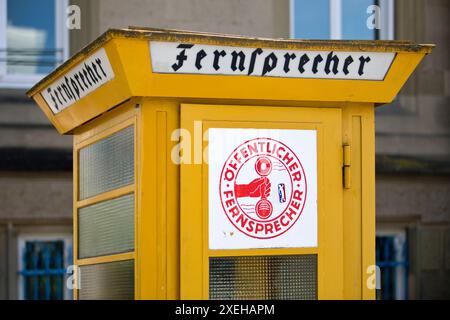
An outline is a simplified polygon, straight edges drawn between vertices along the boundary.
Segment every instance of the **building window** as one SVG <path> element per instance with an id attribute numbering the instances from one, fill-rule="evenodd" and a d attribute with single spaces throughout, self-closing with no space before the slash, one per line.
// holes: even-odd
<path id="1" fill-rule="evenodd" d="M 66 271 L 67 267 L 72 264 L 72 252 L 70 236 L 64 237 L 27 237 L 19 237 L 19 299 L 28 300 L 54 300 L 71 299 L 72 295 L 66 285 L 68 275 Z"/>
<path id="2" fill-rule="evenodd" d="M 404 300 L 408 299 L 408 284 L 409 266 L 408 243 L 405 231 L 399 231 L 397 232 L 383 232 L 377 233 L 376 240 L 376 263 L 379 268 L 381 273 L 380 278 L 380 288 L 377 292 L 377 300 Z"/>
<path id="3" fill-rule="evenodd" d="M 292 38 L 313 39 L 333 39 L 356 40 L 392 40 L 394 36 L 394 0 L 290 0 L 290 32 Z M 378 28 L 369 28 L 366 21 L 374 14 L 378 22 Z"/>
<path id="4" fill-rule="evenodd" d="M 0 87 L 7 88 L 28 88 L 43 77 L 68 58 L 68 30 L 65 23 L 67 0 L 42 0 L 38 1 L 28 0 L 0 0 Z"/>

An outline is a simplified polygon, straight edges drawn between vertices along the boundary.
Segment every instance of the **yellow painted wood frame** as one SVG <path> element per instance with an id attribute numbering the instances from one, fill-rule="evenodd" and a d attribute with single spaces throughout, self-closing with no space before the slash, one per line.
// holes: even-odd
<path id="1" fill-rule="evenodd" d="M 34 99 L 58 131 L 63 134 L 73 134 L 74 185 L 73 200 L 74 234 L 74 263 L 80 266 L 131 259 L 135 260 L 135 299 L 208 298 L 208 257 L 249 255 L 306 254 L 318 254 L 318 298 L 375 299 L 375 290 L 367 285 L 369 267 L 375 264 L 375 199 L 374 110 L 377 105 L 391 102 L 424 56 L 432 51 L 434 45 L 420 45 L 405 41 L 334 41 L 271 39 L 252 39 L 236 36 L 141 28 L 133 28 L 125 30 L 109 30 L 34 86 L 27 94 Z M 175 164 L 171 155 L 178 140 L 173 134 L 180 127 L 194 134 L 194 120 L 202 121 L 201 133 L 212 127 L 311 128 L 319 131 L 318 159 L 319 207 L 319 247 L 311 249 L 210 250 L 207 245 L 207 164 Z M 395 52 L 395 57 L 383 81 L 232 76 L 196 74 L 166 74 L 153 72 L 149 45 L 150 41 L 161 41 L 228 46 L 293 50 L 327 51 Z M 135 251 L 87 259 L 78 259 L 78 208 L 130 193 L 135 193 Z M 132 124 L 135 129 L 135 184 L 78 201 L 78 151 Z M 105 50 L 114 72 L 114 78 L 54 115 L 41 95 L 42 90 L 101 48 Z M 346 145 L 346 163 L 343 169 L 343 145 Z M 206 147 L 208 142 L 193 141 L 201 146 Z"/>
<path id="2" fill-rule="evenodd" d="M 137 112 L 132 102 L 130 102 L 120 108 L 112 111 L 99 118 L 87 125 L 78 129 L 74 134 L 73 157 L 74 170 L 73 171 L 73 223 L 74 227 L 73 238 L 73 257 L 75 266 L 82 266 L 126 260 L 133 260 L 136 268 L 137 261 L 138 240 L 139 232 L 138 234 L 139 217 L 138 212 L 139 200 L 137 196 L 138 180 L 139 177 L 138 172 L 139 146 L 137 142 L 139 136 Z M 108 255 L 79 259 L 78 256 L 78 210 L 84 207 L 122 196 L 128 194 L 135 194 L 134 225 L 135 238 L 134 251 Z M 135 175 L 133 184 L 122 187 L 80 200 L 79 195 L 79 151 L 84 148 L 118 132 L 130 126 L 134 127 L 134 148 L 135 152 L 134 157 Z M 135 271 L 135 296 L 139 289 L 139 280 Z M 74 273 L 76 284 L 78 281 L 78 270 Z M 74 290 L 74 299 L 78 299 L 78 290 Z"/>
<path id="3" fill-rule="evenodd" d="M 205 165 L 180 166 L 184 176 L 180 191 L 180 167 L 172 161 L 171 154 L 177 142 L 172 136 L 173 131 L 180 128 L 180 101 L 146 98 L 136 98 L 77 129 L 74 133 L 74 199 L 78 198 L 77 154 L 79 149 L 110 135 L 129 125 L 135 124 L 136 170 L 135 184 L 81 201 L 74 201 L 74 254 L 75 264 L 82 265 L 130 259 L 135 259 L 135 298 L 140 299 L 176 299 L 187 296 L 180 293 L 180 274 L 188 272 L 184 258 L 190 258 L 187 252 L 180 251 L 180 246 L 186 243 L 184 238 L 180 240 L 180 210 L 180 197 L 185 200 L 184 189 L 192 193 L 196 184 L 189 181 L 189 175 L 199 171 Z M 366 287 L 367 267 L 375 263 L 375 244 L 374 153 L 374 109 L 372 104 L 343 103 L 332 108 L 320 103 L 300 103 L 296 109 L 291 106 L 277 107 L 263 106 L 264 110 L 281 110 L 283 114 L 289 114 L 289 120 L 280 122 L 288 126 L 310 118 L 295 112 L 299 109 L 322 111 L 334 110 L 341 113 L 342 125 L 336 124 L 334 136 L 341 136 L 342 143 L 352 147 L 352 185 L 350 189 L 343 189 L 343 266 L 344 272 L 343 297 L 349 299 L 374 299 L 375 291 Z M 136 211 L 135 252 L 91 259 L 77 260 L 77 208 L 131 192 L 136 191 Z M 253 116 L 256 106 L 204 105 L 200 114 L 193 117 L 190 122 L 185 119 L 181 127 L 193 131 L 193 120 L 203 120 L 204 128 L 219 123 L 225 127 L 242 117 L 240 124 L 255 126 Z M 235 250 L 215 251 L 213 256 L 240 255 L 244 253 Z M 291 249 L 264 249 L 264 254 L 289 254 Z M 298 254 L 315 252 L 308 249 L 297 249 Z M 280 127 L 276 117 L 269 116 L 274 121 L 273 127 Z M 259 254 L 257 250 L 251 252 L 247 250 L 248 255 Z M 341 170 L 341 162 L 334 167 Z M 204 284 L 201 292 L 208 292 Z M 207 284 L 207 279 L 202 279 L 202 283 Z M 191 258 L 195 260 L 195 250 Z M 311 126 L 319 120 L 314 119 Z M 204 189 L 206 184 L 199 184 Z"/>
<path id="4" fill-rule="evenodd" d="M 179 104 L 174 101 L 143 98 L 140 100 L 141 108 L 140 126 L 141 134 L 140 143 L 141 157 L 139 165 L 140 171 L 139 213 L 140 219 L 138 245 L 137 271 L 140 285 L 136 298 L 145 299 L 179 299 L 180 252 L 179 221 L 180 203 L 179 205 L 180 189 L 179 166 L 171 160 L 171 152 L 178 141 L 172 141 L 172 134 L 180 127 L 179 120 Z"/>
<path id="5" fill-rule="evenodd" d="M 77 127 L 133 97 L 173 98 L 192 99 L 198 98 L 207 99 L 223 99 L 296 102 L 301 101 L 321 102 L 326 101 L 342 102 L 387 103 L 392 101 L 400 89 L 425 55 L 431 52 L 434 46 L 428 44 L 420 45 L 405 41 L 330 41 L 287 39 L 261 39 L 224 35 L 186 32 L 180 31 L 142 28 L 129 30 L 117 29 L 109 30 L 92 43 L 63 64 L 28 91 L 28 96 L 33 98 L 60 133 L 69 133 Z M 165 41 L 198 44 L 235 46 L 239 47 L 268 48 L 290 50 L 335 51 L 395 52 L 395 58 L 385 78 L 381 81 L 262 77 L 189 74 L 166 74 L 153 72 L 149 47 L 149 41 Z M 104 48 L 111 63 L 115 75 L 113 79 L 57 114 L 53 113 L 41 95 L 43 89 L 101 48 Z"/>
<path id="6" fill-rule="evenodd" d="M 181 260 L 180 281 L 181 299 L 207 299 L 209 295 L 209 257 L 232 256 L 299 254 L 318 254 L 318 299 L 340 299 L 344 297 L 343 242 L 343 194 L 341 166 L 342 162 L 342 136 L 336 133 L 341 131 L 341 108 L 299 108 L 236 106 L 189 105 L 181 104 L 181 127 L 194 133 L 194 121 L 201 121 L 202 133 L 211 128 L 223 128 L 227 127 L 246 128 L 306 129 L 318 131 L 318 248 L 222 250 L 209 250 L 208 245 L 208 163 L 196 164 L 181 164 Z M 205 140 L 203 150 L 208 146 Z"/>

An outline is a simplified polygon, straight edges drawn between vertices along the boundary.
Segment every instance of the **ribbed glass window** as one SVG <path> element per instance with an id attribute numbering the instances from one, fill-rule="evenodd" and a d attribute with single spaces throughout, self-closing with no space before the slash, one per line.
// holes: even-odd
<path id="1" fill-rule="evenodd" d="M 111 135 L 97 142 L 80 149 L 79 154 L 79 199 L 81 200 L 109 191 L 135 183 L 134 182 L 134 127 L 130 126 Z"/>
<path id="2" fill-rule="evenodd" d="M 78 259 L 105 257 L 101 261 L 93 259 L 82 265 L 79 270 L 80 289 L 78 291 L 78 299 L 82 300 L 113 299 L 134 299 L 134 261 L 129 254 L 124 261 L 104 262 L 113 259 L 112 255 L 130 252 L 134 252 L 135 232 L 135 193 L 124 194 L 128 190 L 123 190 L 110 196 L 93 201 L 92 197 L 127 186 L 134 184 L 135 169 L 134 156 L 134 126 L 129 126 L 79 150 L 78 155 L 78 200 L 89 199 L 89 204 L 77 207 L 77 237 Z"/>
<path id="3" fill-rule="evenodd" d="M 80 283 L 80 288 L 78 291 L 78 300 L 129 300 L 134 299 L 134 260 L 127 260 L 122 261 L 114 262 L 81 266 L 79 271 Z"/>
<path id="4" fill-rule="evenodd" d="M 120 197 L 105 201 L 78 209 L 78 253 L 80 259 L 97 256 L 115 254 L 134 250 L 134 194 L 129 194 Z"/>
<path id="5" fill-rule="evenodd" d="M 217 299 L 221 300 L 234 299 L 309 299 L 307 300 L 317 299 L 317 255 L 279 255 L 275 256 L 254 256 L 232 257 L 211 257 L 209 260 L 209 293 L 210 299 Z"/>

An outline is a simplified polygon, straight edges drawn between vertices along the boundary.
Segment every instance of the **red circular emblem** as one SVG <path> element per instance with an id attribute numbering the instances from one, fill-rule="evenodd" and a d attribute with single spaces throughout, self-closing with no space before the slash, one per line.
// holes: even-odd
<path id="1" fill-rule="evenodd" d="M 257 138 L 245 142 L 236 148 L 227 159 L 221 171 L 219 190 L 221 203 L 225 213 L 229 220 L 238 230 L 251 237 L 261 239 L 268 239 L 276 237 L 286 232 L 297 222 L 304 208 L 307 192 L 307 182 L 303 167 L 298 157 L 288 146 L 281 142 L 270 138 Z"/>

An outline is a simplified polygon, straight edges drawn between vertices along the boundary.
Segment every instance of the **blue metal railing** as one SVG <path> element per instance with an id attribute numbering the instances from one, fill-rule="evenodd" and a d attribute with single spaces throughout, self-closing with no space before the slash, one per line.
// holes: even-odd
<path id="1" fill-rule="evenodd" d="M 408 278 L 409 268 L 408 243 L 406 240 L 402 240 L 393 235 L 387 236 L 376 236 L 376 262 L 381 272 L 381 287 L 377 295 L 377 299 L 383 300 L 408 299 Z"/>
<path id="2" fill-rule="evenodd" d="M 66 270 L 66 264 L 64 260 L 64 241 L 59 240 L 57 241 L 26 241 L 22 254 L 22 269 L 18 272 L 23 278 L 23 298 L 34 300 L 59 300 L 64 299 L 64 290 Z M 68 259 L 71 259 L 71 254 Z"/>

